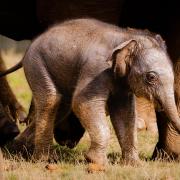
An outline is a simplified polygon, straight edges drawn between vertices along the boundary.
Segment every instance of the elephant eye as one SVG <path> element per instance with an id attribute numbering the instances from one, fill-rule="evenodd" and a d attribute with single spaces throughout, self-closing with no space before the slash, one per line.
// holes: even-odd
<path id="1" fill-rule="evenodd" d="M 149 84 L 150 85 L 155 85 L 156 84 L 158 80 L 158 76 L 155 72 L 151 71 L 149 73 L 148 71 L 145 75 L 145 82 Z"/>

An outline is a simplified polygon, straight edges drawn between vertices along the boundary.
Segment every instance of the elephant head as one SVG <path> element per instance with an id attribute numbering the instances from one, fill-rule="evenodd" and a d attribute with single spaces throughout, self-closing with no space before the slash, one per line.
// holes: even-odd
<path id="1" fill-rule="evenodd" d="M 145 97 L 154 102 L 156 102 L 163 108 L 170 120 L 174 127 L 180 132 L 180 121 L 177 110 L 175 102 L 174 91 L 174 76 L 173 67 L 169 57 L 167 53 L 165 43 L 159 35 L 148 36 L 144 36 L 136 34 L 134 34 L 131 39 L 124 42 L 114 49 L 111 58 L 112 64 L 112 68 L 114 72 L 116 78 L 124 78 L 127 80 L 130 90 L 137 96 Z"/>

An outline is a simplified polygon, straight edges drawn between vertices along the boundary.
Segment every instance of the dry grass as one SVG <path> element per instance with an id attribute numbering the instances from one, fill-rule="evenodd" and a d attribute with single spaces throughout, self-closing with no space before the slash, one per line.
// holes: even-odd
<path id="1" fill-rule="evenodd" d="M 48 164 L 40 162 L 35 163 L 27 162 L 19 157 L 18 161 L 13 159 L 9 160 L 6 159 L 4 165 L 10 168 L 3 172 L 6 179 L 23 179 L 34 179 L 32 180 L 41 179 L 70 179 L 77 180 L 83 179 L 92 180 L 111 179 L 115 180 L 128 179 L 165 179 L 169 180 L 174 179 L 179 179 L 180 175 L 180 164 L 173 162 L 169 163 L 163 162 L 157 162 L 145 161 L 145 158 L 149 158 L 151 154 L 155 144 L 156 140 L 155 136 L 146 132 L 141 132 L 138 134 L 139 142 L 139 151 L 142 159 L 142 163 L 139 167 L 123 166 L 120 162 L 121 155 L 119 146 L 117 141 L 112 131 L 112 135 L 110 144 L 108 147 L 108 157 L 109 163 L 107 167 L 105 172 L 93 173 L 88 173 L 86 169 L 88 165 L 84 163 L 84 159 L 83 154 L 87 149 L 89 145 L 89 139 L 86 134 L 75 149 L 69 149 L 65 147 L 61 147 L 57 145 L 57 147 L 60 153 L 60 159 L 55 170 L 48 170 L 44 167 Z"/>
<path id="2" fill-rule="evenodd" d="M 124 166 L 120 163 L 121 154 L 119 145 L 113 131 L 112 126 L 111 128 L 112 135 L 110 143 L 108 147 L 108 154 L 109 163 L 107 167 L 105 172 L 89 174 L 86 170 L 87 166 L 84 162 L 84 158 L 83 153 L 88 149 L 89 145 L 89 138 L 87 134 L 84 136 L 76 148 L 70 149 L 56 145 L 54 146 L 58 149 L 60 160 L 58 163 L 57 169 L 51 171 L 46 169 L 45 166 L 48 164 L 40 162 L 35 163 L 31 162 L 27 162 L 20 157 L 19 156 L 18 161 L 13 158 L 4 160 L 3 164 L 5 169 L 3 173 L 5 179 L 16 180 L 27 180 L 36 180 L 53 179 L 90 180 L 112 179 L 113 180 L 130 179 L 137 180 L 145 179 L 149 180 L 158 179 L 167 180 L 180 179 L 180 164 L 173 162 L 169 163 L 165 162 L 154 162 L 148 161 L 153 151 L 157 139 L 156 135 L 151 134 L 147 132 L 142 132 L 138 133 L 138 140 L 139 144 L 138 147 L 140 156 L 142 160 L 142 164 L 138 167 Z M 27 84 L 24 77 L 22 69 L 19 71 L 7 77 L 13 89 L 19 100 L 23 105 L 27 109 L 28 109 L 30 98 L 31 100 L 31 94 Z M 6 60 L 7 66 L 11 66 L 19 59 L 14 57 L 14 52 L 11 52 L 11 54 L 6 56 Z M 13 61 L 9 56 L 13 57 Z M 19 58 L 22 56 L 18 54 Z"/>

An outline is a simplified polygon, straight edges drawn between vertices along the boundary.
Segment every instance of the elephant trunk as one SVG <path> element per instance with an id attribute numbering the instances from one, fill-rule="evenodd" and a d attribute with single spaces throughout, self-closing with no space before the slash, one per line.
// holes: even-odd
<path id="1" fill-rule="evenodd" d="M 160 96 L 160 101 L 163 108 L 167 116 L 173 125 L 177 130 L 179 133 L 180 131 L 180 120 L 177 109 L 175 101 L 174 93 L 174 89 L 171 93 L 167 93 L 161 97 Z"/>
<path id="2" fill-rule="evenodd" d="M 159 139 L 154 150 L 152 157 L 153 160 L 160 159 L 158 158 L 169 160 L 178 160 L 180 153 L 180 138 L 179 134 L 169 120 L 169 119 L 163 110 L 160 112 L 156 112 L 157 122 L 159 135 Z"/>

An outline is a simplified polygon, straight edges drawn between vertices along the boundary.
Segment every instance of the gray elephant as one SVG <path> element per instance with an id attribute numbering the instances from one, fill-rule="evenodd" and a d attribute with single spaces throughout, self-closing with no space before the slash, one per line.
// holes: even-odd
<path id="1" fill-rule="evenodd" d="M 35 39 L 27 51 L 21 63 L 9 71 L 19 68 L 23 65 L 26 77 L 33 93 L 33 97 L 35 108 L 35 120 L 34 124 L 35 132 L 35 145 L 34 156 L 37 158 L 47 158 L 48 153 L 52 145 L 54 123 L 59 105 L 63 101 L 67 104 L 67 108 L 62 108 L 62 113 L 65 119 L 73 111 L 83 126 L 89 133 L 91 140 L 91 146 L 86 156 L 87 160 L 100 164 L 106 164 L 106 149 L 110 135 L 109 127 L 106 121 L 106 108 L 108 111 L 122 150 L 122 156 L 126 163 L 134 163 L 138 162 L 138 155 L 136 147 L 136 130 L 135 119 L 136 121 L 135 95 L 144 97 L 157 102 L 162 106 L 174 127 L 179 131 L 180 129 L 180 124 L 174 97 L 174 77 L 172 65 L 166 51 L 165 43 L 160 36 L 151 34 L 147 31 L 122 29 L 96 20 L 88 19 L 78 19 L 65 22 L 53 27 Z"/>

